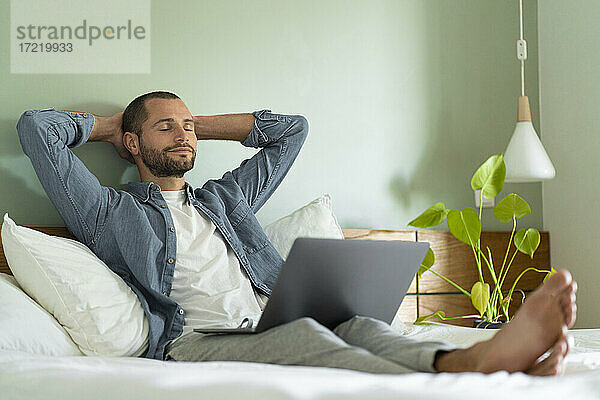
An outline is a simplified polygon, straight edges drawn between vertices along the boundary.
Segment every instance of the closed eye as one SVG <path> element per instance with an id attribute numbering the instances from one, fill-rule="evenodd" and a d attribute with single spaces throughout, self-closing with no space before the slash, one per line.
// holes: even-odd
<path id="1" fill-rule="evenodd" d="M 184 130 L 191 132 L 193 132 L 194 129 L 192 128 L 187 128 Z M 158 130 L 160 131 L 166 131 L 170 130 L 170 128 L 167 128 L 163 129 Z"/>

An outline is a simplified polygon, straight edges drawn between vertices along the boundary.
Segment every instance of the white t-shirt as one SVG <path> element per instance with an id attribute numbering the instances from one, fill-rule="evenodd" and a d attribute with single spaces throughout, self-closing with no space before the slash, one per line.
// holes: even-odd
<path id="1" fill-rule="evenodd" d="M 237 327 L 245 317 L 252 318 L 256 324 L 269 298 L 255 291 L 245 271 L 240 265 L 239 260 L 212 221 L 188 202 L 185 190 L 178 191 L 162 191 L 161 193 L 169 208 L 175 227 L 177 245 L 175 270 L 170 296 L 185 310 L 185 319 L 182 336 L 198 327 L 208 328 L 217 327 Z"/>

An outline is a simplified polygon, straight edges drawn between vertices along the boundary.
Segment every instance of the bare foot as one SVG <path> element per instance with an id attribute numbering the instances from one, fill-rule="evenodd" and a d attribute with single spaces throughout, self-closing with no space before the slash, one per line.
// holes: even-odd
<path id="1" fill-rule="evenodd" d="M 568 339 L 563 335 L 555 344 L 552 348 L 548 357 L 538 362 L 532 367 L 525 371 L 526 374 L 538 376 L 544 376 L 563 375 L 565 366 L 565 358 L 569 350 Z"/>
<path id="2" fill-rule="evenodd" d="M 560 342 L 575 321 L 576 315 L 575 294 L 577 287 L 569 272 L 565 270 L 559 270 L 547 280 L 545 284 L 531 294 L 508 325 L 503 328 L 490 340 L 478 343 L 467 349 L 461 349 L 442 354 L 436 359 L 435 366 L 438 371 L 458 372 L 467 371 L 474 371 L 490 373 L 502 370 L 510 372 L 523 372 L 536 367 L 538 358 Z M 552 359 L 538 369 L 541 370 L 554 362 Z"/>

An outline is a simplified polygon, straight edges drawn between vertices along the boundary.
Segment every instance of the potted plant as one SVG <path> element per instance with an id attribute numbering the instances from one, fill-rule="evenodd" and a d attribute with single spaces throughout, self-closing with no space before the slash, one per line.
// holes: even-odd
<path id="1" fill-rule="evenodd" d="M 430 228 L 446 221 L 450 232 L 455 238 L 469 245 L 472 249 L 476 264 L 478 279 L 470 289 L 462 287 L 433 269 L 435 258 L 433 250 L 429 249 L 418 271 L 419 278 L 425 273 L 432 273 L 456 288 L 470 299 L 477 314 L 457 316 L 447 316 L 442 310 L 417 318 L 414 324 L 419 324 L 432 317 L 447 320 L 463 318 L 475 318 L 479 319 L 475 326 L 488 327 L 496 327 L 510 321 L 509 308 L 515 288 L 523 275 L 531 271 L 546 274 L 544 281 L 555 272 L 554 268 L 543 270 L 532 267 L 526 268 L 515 280 L 508 293 L 504 295 L 501 290 L 517 251 L 527 254 L 532 258 L 540 242 L 540 233 L 534 228 L 516 230 L 518 220 L 531 212 L 528 203 L 515 193 L 508 194 L 494 207 L 493 214 L 499 221 L 507 223 L 512 221 L 512 231 L 498 275 L 494 268 L 491 249 L 481 249 L 481 219 L 483 199 L 496 197 L 503 188 L 506 174 L 506 168 L 502 154 L 492 156 L 477 169 L 471 180 L 471 189 L 480 191 L 480 205 L 478 213 L 474 208 L 466 207 L 461 210 L 448 210 L 443 202 L 437 203 L 407 224 L 417 228 Z M 491 276 L 491 282 L 486 282 L 482 273 L 483 269 L 488 269 Z M 511 249 L 514 243 L 514 250 L 510 257 Z"/>

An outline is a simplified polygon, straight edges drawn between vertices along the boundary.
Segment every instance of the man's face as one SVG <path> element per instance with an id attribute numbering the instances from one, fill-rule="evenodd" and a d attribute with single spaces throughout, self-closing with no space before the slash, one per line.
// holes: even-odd
<path id="1" fill-rule="evenodd" d="M 142 133 L 139 144 L 142 161 L 155 177 L 183 177 L 184 173 L 192 169 L 195 161 L 197 140 L 194 129 L 193 117 L 183 102 L 178 99 L 150 99 L 144 103 L 149 116 L 142 126 Z M 183 147 L 188 151 L 176 152 Z"/>

